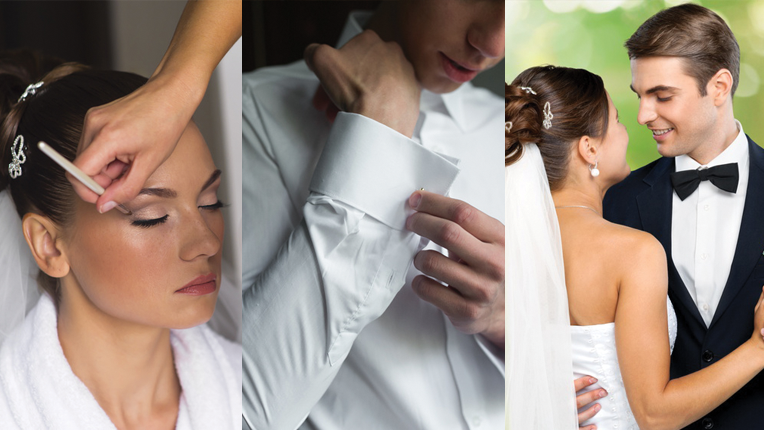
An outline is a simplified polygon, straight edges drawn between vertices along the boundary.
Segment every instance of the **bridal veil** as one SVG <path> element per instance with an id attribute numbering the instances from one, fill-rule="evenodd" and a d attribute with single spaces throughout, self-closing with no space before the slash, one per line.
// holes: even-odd
<path id="1" fill-rule="evenodd" d="M 515 430 L 534 429 L 570 430 L 578 428 L 573 380 L 570 324 L 559 226 L 540 152 L 536 144 L 526 144 L 521 159 L 505 168 L 505 230 L 507 245 L 505 254 L 508 289 L 506 326 L 508 359 L 506 363 L 507 382 L 506 391 L 507 428 Z"/>

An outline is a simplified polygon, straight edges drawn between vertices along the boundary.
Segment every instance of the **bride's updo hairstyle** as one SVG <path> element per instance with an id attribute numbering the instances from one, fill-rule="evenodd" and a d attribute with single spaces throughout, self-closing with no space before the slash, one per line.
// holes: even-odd
<path id="1" fill-rule="evenodd" d="M 83 123 L 88 109 L 111 102 L 130 93 L 144 84 L 147 80 L 140 76 L 126 72 L 92 70 L 81 64 L 67 63 L 49 59 L 28 51 L 0 52 L 0 192 L 8 186 L 18 214 L 22 218 L 27 213 L 35 213 L 46 217 L 65 230 L 72 220 L 75 202 L 78 197 L 66 177 L 64 170 L 38 149 L 37 142 L 44 141 L 68 160 L 73 161 L 77 153 Z M 9 165 L 13 160 L 12 147 L 15 139 L 21 135 L 24 141 L 23 153 L 27 159 L 20 166 L 22 173 L 13 179 L 10 174 Z M 38 280 L 41 288 L 55 298 L 59 280 L 50 277 L 41 271 Z M 20 100 L 29 84 L 44 83 L 33 93 Z"/>
<path id="2" fill-rule="evenodd" d="M 604 136 L 608 127 L 608 100 L 603 81 L 600 77 L 585 70 L 551 66 L 529 68 L 515 78 L 511 85 L 505 85 L 505 165 L 509 165 L 521 158 L 524 144 L 537 143 L 543 159 L 551 191 L 561 187 L 566 176 L 572 147 L 583 136 L 599 138 Z M 552 116 L 547 125 L 552 125 L 547 129 L 543 123 L 548 117 L 544 112 L 547 101 Z"/>

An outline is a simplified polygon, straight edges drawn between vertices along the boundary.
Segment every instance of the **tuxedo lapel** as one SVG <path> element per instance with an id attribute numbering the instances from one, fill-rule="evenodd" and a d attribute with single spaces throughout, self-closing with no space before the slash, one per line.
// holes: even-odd
<path id="1" fill-rule="evenodd" d="M 746 197 L 738 240 L 729 276 L 716 311 L 710 326 L 715 324 L 743 286 L 764 251 L 764 221 L 761 220 L 764 213 L 764 150 L 748 138 L 750 161 L 750 170 Z"/>
<path id="2" fill-rule="evenodd" d="M 637 202 L 640 219 L 642 223 L 642 230 L 650 233 L 657 238 L 664 247 L 667 257 L 669 281 L 669 292 L 672 293 L 673 299 L 686 308 L 696 318 L 698 322 L 705 326 L 697 308 L 682 280 L 674 264 L 671 252 L 671 234 L 673 191 L 670 181 L 670 173 L 674 171 L 674 158 L 663 158 L 656 163 L 653 169 L 643 180 L 650 187 L 637 196 Z"/>

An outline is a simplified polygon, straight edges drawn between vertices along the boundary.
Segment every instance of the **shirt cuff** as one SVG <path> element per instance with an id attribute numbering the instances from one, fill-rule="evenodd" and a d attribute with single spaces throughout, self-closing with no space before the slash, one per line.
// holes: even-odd
<path id="1" fill-rule="evenodd" d="M 399 230 L 404 230 L 406 217 L 411 213 L 406 203 L 411 193 L 421 188 L 445 196 L 460 170 L 456 165 L 442 156 L 431 151 L 385 125 L 358 114 L 340 112 L 336 119 L 314 173 L 310 186 L 310 190 L 343 202 L 366 213 L 390 227 Z"/>

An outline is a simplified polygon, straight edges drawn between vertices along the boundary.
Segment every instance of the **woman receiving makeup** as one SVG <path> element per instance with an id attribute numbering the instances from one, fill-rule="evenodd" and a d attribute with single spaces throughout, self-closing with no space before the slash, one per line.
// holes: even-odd
<path id="1" fill-rule="evenodd" d="M 38 283 L 43 293 L 34 309 L 0 346 L 0 429 L 218 429 L 237 428 L 241 418 L 241 349 L 204 326 L 213 314 L 221 280 L 221 251 L 224 223 L 217 194 L 221 176 L 195 123 L 189 122 L 172 154 L 154 172 L 134 200 L 126 205 L 130 216 L 114 210 L 100 215 L 95 206 L 77 197 L 62 168 L 37 148 L 41 140 L 71 161 L 77 155 L 82 125 L 88 109 L 119 99 L 143 85 L 147 79 L 129 73 L 90 70 L 78 64 L 61 64 L 45 75 L 46 64 L 37 57 L 20 53 L 0 55 L 0 146 L 1 154 L 0 194 L 11 197 L 21 223 L 22 235 L 39 269 Z M 95 181 L 103 183 L 124 173 L 125 164 L 114 162 Z M 2 291 L 14 285 L 0 285 L 0 300 L 5 300 Z M 14 306 L 6 301 L 0 308 Z"/>

